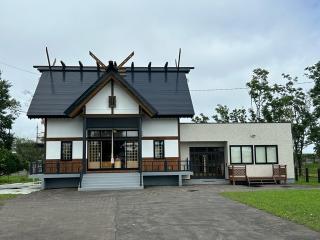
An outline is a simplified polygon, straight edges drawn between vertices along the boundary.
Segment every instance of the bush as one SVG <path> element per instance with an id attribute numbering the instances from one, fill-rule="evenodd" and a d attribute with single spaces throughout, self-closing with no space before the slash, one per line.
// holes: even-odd
<path id="1" fill-rule="evenodd" d="M 29 166 L 30 162 L 38 160 L 43 160 L 44 158 L 44 147 L 42 147 L 38 145 L 34 141 L 27 139 L 21 138 L 17 138 L 19 139 L 16 139 L 15 149 L 17 156 L 19 160 L 23 165 L 23 168 L 27 170 L 29 169 Z"/>
<path id="2" fill-rule="evenodd" d="M 23 169 L 23 167 L 17 156 L 17 155 L 6 149 L 2 148 L 0 150 L 0 176 L 5 175 L 9 175 L 12 173 L 14 173 Z"/>

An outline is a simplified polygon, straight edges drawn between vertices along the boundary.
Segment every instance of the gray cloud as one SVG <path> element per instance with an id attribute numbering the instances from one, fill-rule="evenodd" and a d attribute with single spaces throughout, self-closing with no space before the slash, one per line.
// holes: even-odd
<path id="1" fill-rule="evenodd" d="M 320 45 L 320 7 L 318 1 L 278 1 L 274 0 L 256 1 L 156 1 L 76 1 L 4 1 L 0 3 L 0 19 L 0 61 L 8 63 L 35 72 L 31 65 L 46 64 L 44 48 L 48 45 L 52 59 L 62 60 L 69 65 L 75 65 L 79 59 L 86 64 L 94 64 L 93 60 L 87 55 L 90 49 L 105 61 L 112 59 L 119 61 L 134 50 L 136 54 L 134 58 L 136 65 L 146 66 L 150 60 L 155 65 L 163 65 L 167 60 L 172 66 L 178 53 L 178 47 L 182 48 L 182 65 L 195 67 L 188 77 L 191 89 L 201 89 L 243 87 L 251 75 L 252 70 L 257 67 L 267 68 L 271 73 L 271 80 L 275 82 L 281 81 L 280 77 L 282 72 L 290 73 L 302 77 L 304 67 L 319 61 L 318 53 Z M 197 113 L 203 112 L 212 116 L 213 108 L 219 103 L 233 107 L 248 106 L 250 101 L 245 90 L 232 91 L 192 92 L 194 106 Z M 14 83 L 13 94 L 23 103 L 28 105 L 30 97 L 24 94 L 25 90 L 34 92 L 39 75 L 36 75 L 10 68 L 0 63 L 0 68 L 3 72 L 3 77 Z M 13 127 L 17 136 L 34 137 L 37 121 L 27 119 L 23 113 Z"/>

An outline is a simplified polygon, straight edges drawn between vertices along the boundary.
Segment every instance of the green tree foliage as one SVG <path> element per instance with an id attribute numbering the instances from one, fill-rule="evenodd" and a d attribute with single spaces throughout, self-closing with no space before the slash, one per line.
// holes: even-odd
<path id="1" fill-rule="evenodd" d="M 249 89 L 249 94 L 251 98 L 252 105 L 250 109 L 249 108 L 250 117 L 250 121 L 253 122 L 264 122 L 265 120 L 263 117 L 263 110 L 266 106 L 267 103 L 271 100 L 272 96 L 271 88 L 270 87 L 268 82 L 268 78 L 269 72 L 264 69 L 258 68 L 253 70 L 253 72 L 252 79 L 246 84 Z"/>
<path id="2" fill-rule="evenodd" d="M 213 120 L 218 123 L 227 123 L 231 122 L 236 123 L 242 123 L 247 122 L 247 113 L 246 109 L 242 108 L 236 109 L 238 108 L 236 108 L 231 111 L 229 109 L 226 105 L 220 105 L 219 103 L 215 109 L 215 111 L 216 113 L 212 116 Z"/>
<path id="3" fill-rule="evenodd" d="M 11 86 L 12 86 L 9 82 L 3 79 L 1 79 L 1 71 L 0 73 L 0 148 L 2 148 L 11 149 L 13 140 L 13 134 L 9 131 L 13 128 L 12 127 L 14 121 L 18 116 L 20 106 L 19 102 L 12 98 L 9 91 Z"/>
<path id="4" fill-rule="evenodd" d="M 4 148 L 1 148 L 0 151 L 0 176 L 5 175 L 9 175 L 12 173 L 14 173 L 23 169 L 23 167 L 16 154 L 15 154 L 8 150 Z"/>
<path id="5" fill-rule="evenodd" d="M 210 118 L 206 116 L 202 113 L 201 112 L 199 116 L 195 116 L 192 118 L 192 122 L 197 123 L 207 123 L 209 119 Z"/>
<path id="6" fill-rule="evenodd" d="M 24 169 L 28 169 L 30 161 L 31 162 L 37 160 L 43 160 L 44 158 L 44 148 L 40 146 L 35 142 L 31 140 L 22 138 L 17 138 L 16 141 L 15 147 L 15 151 L 19 160 L 22 164 L 24 168 Z"/>
<path id="7" fill-rule="evenodd" d="M 315 64 L 305 69 L 305 75 L 310 79 L 314 81 L 314 85 L 311 89 L 310 91 L 310 95 L 313 105 L 314 110 L 313 113 L 313 119 L 314 119 L 312 127 L 311 127 L 309 139 L 311 140 L 314 145 L 314 149 L 317 155 L 320 156 L 320 124 L 319 120 L 320 116 L 320 61 Z"/>

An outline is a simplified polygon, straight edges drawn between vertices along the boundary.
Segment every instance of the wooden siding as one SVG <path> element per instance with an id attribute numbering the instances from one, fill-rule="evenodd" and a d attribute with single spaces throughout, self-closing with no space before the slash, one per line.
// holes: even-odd
<path id="1" fill-rule="evenodd" d="M 61 173 L 59 174 L 74 173 L 80 173 L 82 168 L 82 159 L 78 159 L 66 160 L 46 159 L 48 160 L 45 160 L 45 173 L 48 174 L 56 174 Z"/>
<path id="2" fill-rule="evenodd" d="M 173 171 L 180 171 L 180 159 L 177 157 L 172 157 L 168 158 L 162 159 L 146 158 L 143 158 L 142 161 L 142 171 L 149 172 L 154 172 Z"/>

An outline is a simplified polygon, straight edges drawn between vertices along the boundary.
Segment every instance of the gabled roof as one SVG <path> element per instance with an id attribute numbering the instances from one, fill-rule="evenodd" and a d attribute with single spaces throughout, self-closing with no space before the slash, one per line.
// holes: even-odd
<path id="1" fill-rule="evenodd" d="M 78 113 L 80 112 L 76 110 L 78 109 L 82 110 L 82 107 L 94 96 L 96 92 L 100 91 L 108 82 L 112 80 L 117 82 L 125 88 L 129 93 L 138 103 L 151 117 L 155 115 L 157 113 L 155 109 L 130 85 L 121 77 L 117 71 L 116 71 L 112 69 L 114 68 L 109 66 L 106 72 L 94 83 L 75 101 L 66 109 L 64 113 L 69 116 L 73 117 Z"/>
<path id="2" fill-rule="evenodd" d="M 27 115 L 30 118 L 57 117 L 69 117 L 69 114 L 78 106 L 86 101 L 92 92 L 111 79 L 116 80 L 132 94 L 143 108 L 151 115 L 155 117 L 165 117 L 169 116 L 186 117 L 192 117 L 194 113 L 192 102 L 187 82 L 186 74 L 193 68 L 184 67 L 180 67 L 178 72 L 177 68 L 167 67 L 169 68 L 157 67 L 145 68 L 143 67 L 125 68 L 126 73 L 123 77 L 116 71 L 107 72 L 101 69 L 99 70 L 95 67 L 83 67 L 81 70 L 79 66 L 66 66 L 65 68 L 56 66 L 51 67 L 51 72 L 48 66 L 35 66 L 42 74 L 29 108 Z"/>

